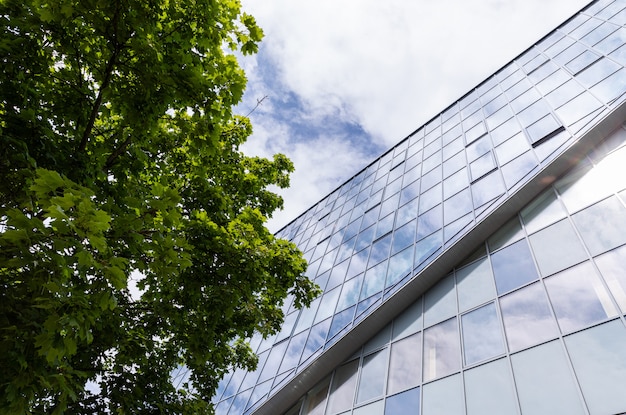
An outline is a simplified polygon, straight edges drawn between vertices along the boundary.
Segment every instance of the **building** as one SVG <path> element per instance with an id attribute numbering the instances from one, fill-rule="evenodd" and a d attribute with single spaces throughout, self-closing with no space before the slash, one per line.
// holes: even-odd
<path id="1" fill-rule="evenodd" d="M 215 400 L 218 414 L 350 414 L 359 415 L 406 414 L 626 414 L 626 152 L 626 0 L 596 0 L 420 128 L 279 232 L 280 236 L 296 242 L 310 263 L 309 274 L 325 291 L 309 308 L 298 312 L 287 301 L 283 331 L 269 339 L 252 339 L 260 359 L 255 373 L 233 372 L 223 380 Z"/>

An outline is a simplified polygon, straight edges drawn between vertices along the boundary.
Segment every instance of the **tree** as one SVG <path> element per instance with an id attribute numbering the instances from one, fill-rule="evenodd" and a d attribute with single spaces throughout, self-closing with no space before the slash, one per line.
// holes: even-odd
<path id="1" fill-rule="evenodd" d="M 238 0 L 4 0 L 0 6 L 0 306 L 0 413 L 49 413 L 212 413 L 210 399 L 222 375 L 231 367 L 253 368 L 257 361 L 245 339 L 257 332 L 266 335 L 277 331 L 282 321 L 281 303 L 291 294 L 298 307 L 309 303 L 318 290 L 304 275 L 306 264 L 295 245 L 275 237 L 265 228 L 265 220 L 282 205 L 282 199 L 267 188 L 272 185 L 287 186 L 292 164 L 285 156 L 277 155 L 272 160 L 246 156 L 238 149 L 251 133 L 249 120 L 233 114 L 233 107 L 241 100 L 246 80 L 232 52 L 255 53 L 262 34 L 254 19 L 241 11 Z M 172 383 L 172 373 L 181 367 L 189 371 L 188 379 L 181 387 Z M 131 275 L 136 276 L 139 293 L 131 291 Z"/>

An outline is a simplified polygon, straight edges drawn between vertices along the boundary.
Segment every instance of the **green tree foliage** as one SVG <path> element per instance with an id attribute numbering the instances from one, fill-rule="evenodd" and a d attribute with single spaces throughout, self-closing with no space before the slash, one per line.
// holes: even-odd
<path id="1" fill-rule="evenodd" d="M 239 148 L 252 131 L 248 120 L 231 112 L 242 96 L 246 79 L 232 53 L 254 53 L 263 34 L 252 17 L 241 12 L 239 0 L 3 0 L 0 4 L 0 286 L 0 412 L 4 414 L 73 413 L 212 413 L 210 399 L 222 374 L 231 367 L 254 367 L 256 359 L 245 340 L 257 332 L 267 335 L 277 330 L 282 320 L 281 302 L 291 292 L 299 306 L 309 303 L 318 290 L 304 275 L 306 265 L 295 245 L 274 237 L 263 225 L 283 201 L 267 186 L 287 186 L 292 163 L 280 154 L 271 160 L 244 156 Z M 181 368 L 188 370 L 188 380 L 181 385 L 173 384 L 172 374 Z M 141 297 L 130 291 L 131 273 L 138 281 Z"/>

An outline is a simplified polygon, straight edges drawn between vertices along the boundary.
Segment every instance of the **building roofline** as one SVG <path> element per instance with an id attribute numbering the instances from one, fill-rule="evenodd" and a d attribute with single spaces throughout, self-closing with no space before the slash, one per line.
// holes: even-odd
<path id="1" fill-rule="evenodd" d="M 550 31 L 516 56 L 496 70 L 493 74 L 489 76 L 482 81 L 435 115 L 409 134 L 373 160 L 364 167 L 324 196 L 315 203 L 277 231 L 275 234 L 278 234 L 314 208 L 321 202 L 340 189 L 346 184 L 361 174 L 371 166 L 396 148 L 424 128 L 430 123 L 434 121 L 448 110 L 468 96 L 487 82 L 511 64 L 528 52 L 538 44 L 547 38 L 578 15 L 583 12 L 599 0 L 593 0 L 560 24 L 554 29 Z"/>

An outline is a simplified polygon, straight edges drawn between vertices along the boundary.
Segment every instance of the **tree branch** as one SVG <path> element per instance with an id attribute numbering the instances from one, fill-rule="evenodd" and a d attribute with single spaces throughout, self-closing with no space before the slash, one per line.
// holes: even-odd
<path id="1" fill-rule="evenodd" d="M 81 141 L 78 147 L 78 151 L 80 152 L 84 151 L 88 142 L 103 99 L 103 93 L 107 88 L 109 86 L 113 70 L 117 62 L 118 55 L 121 49 L 121 45 L 117 38 L 116 33 L 118 28 L 119 8 L 118 8 L 112 20 L 113 32 L 113 52 L 105 67 L 104 78 L 102 83 L 99 89 L 98 94 L 91 110 L 90 116 L 82 136 Z"/>

